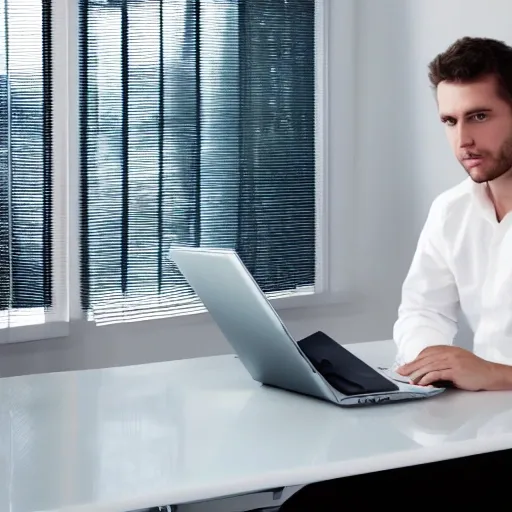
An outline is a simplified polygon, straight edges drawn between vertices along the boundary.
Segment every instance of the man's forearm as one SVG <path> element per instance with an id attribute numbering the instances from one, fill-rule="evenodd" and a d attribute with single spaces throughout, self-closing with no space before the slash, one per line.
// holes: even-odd
<path id="1" fill-rule="evenodd" d="M 493 377 L 490 382 L 490 385 L 488 391 L 512 390 L 512 366 L 507 365 L 498 363 L 489 363 L 491 366 Z"/>

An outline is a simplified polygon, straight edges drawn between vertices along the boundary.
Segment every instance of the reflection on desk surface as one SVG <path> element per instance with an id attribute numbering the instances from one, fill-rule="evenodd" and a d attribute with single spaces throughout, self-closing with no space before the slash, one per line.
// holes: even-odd
<path id="1" fill-rule="evenodd" d="M 452 441 L 466 441 L 489 438 L 495 435 L 512 435 L 512 392 L 505 391 L 491 392 L 469 392 L 455 389 L 448 390 L 435 400 L 423 401 L 417 404 L 412 404 L 406 409 L 400 411 L 393 420 L 394 426 L 413 440 L 423 446 L 431 446 Z"/>

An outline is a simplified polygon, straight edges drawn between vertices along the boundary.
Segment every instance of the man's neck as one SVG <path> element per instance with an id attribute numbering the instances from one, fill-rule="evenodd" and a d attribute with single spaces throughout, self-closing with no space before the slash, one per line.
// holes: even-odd
<path id="1" fill-rule="evenodd" d="M 496 211 L 497 219 L 499 223 L 510 212 L 512 212 L 512 169 L 499 178 L 488 183 L 487 191 Z"/>

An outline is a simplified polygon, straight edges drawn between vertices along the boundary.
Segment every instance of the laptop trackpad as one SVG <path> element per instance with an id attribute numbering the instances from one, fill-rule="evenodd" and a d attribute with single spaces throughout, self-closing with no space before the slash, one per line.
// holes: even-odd
<path id="1" fill-rule="evenodd" d="M 389 392 L 399 390 L 398 386 L 386 378 L 380 373 L 372 368 L 323 332 L 319 331 L 298 342 L 299 346 L 318 372 L 337 390 L 346 395 L 352 395 L 366 393 Z"/>

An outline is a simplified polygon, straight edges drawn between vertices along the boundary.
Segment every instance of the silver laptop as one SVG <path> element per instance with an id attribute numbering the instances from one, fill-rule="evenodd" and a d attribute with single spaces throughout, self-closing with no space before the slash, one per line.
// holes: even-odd
<path id="1" fill-rule="evenodd" d="M 263 384 L 318 398 L 343 406 L 376 405 L 408 400 L 422 399 L 434 396 L 444 391 L 443 387 L 417 386 L 400 381 L 401 377 L 386 369 L 372 368 L 352 354 L 348 356 L 351 360 L 346 364 L 348 351 L 337 344 L 345 361 L 345 369 L 350 372 L 352 365 L 364 369 L 358 372 L 362 379 L 372 383 L 370 387 L 349 382 L 347 386 L 343 375 L 335 375 L 339 380 L 334 380 L 306 354 L 302 340 L 294 340 L 271 304 L 234 250 L 222 249 L 180 247 L 171 249 L 170 256 L 212 317 L 253 379 Z"/>

